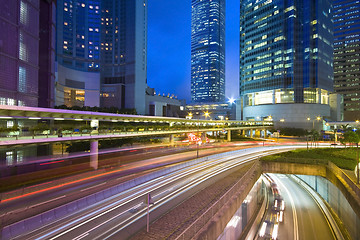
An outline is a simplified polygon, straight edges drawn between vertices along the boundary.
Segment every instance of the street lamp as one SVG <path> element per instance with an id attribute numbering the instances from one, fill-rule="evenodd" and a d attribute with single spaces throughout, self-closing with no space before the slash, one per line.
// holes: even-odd
<path id="1" fill-rule="evenodd" d="M 313 130 L 315 128 L 314 125 L 315 120 L 320 121 L 321 119 L 321 117 L 319 116 L 314 119 L 312 121 L 313 125 L 312 123 L 313 126 Z M 309 121 L 311 121 L 311 118 L 309 117 L 306 119 Z"/>
<path id="2" fill-rule="evenodd" d="M 201 140 L 197 142 L 197 158 L 199 158 L 199 146 L 202 140 L 200 135 L 200 138 L 199 135 L 200 119 L 200 114 L 198 114 L 198 124 L 197 122 L 198 126 L 198 132 L 197 134 L 200 139 Z M 207 117 L 210 117 L 210 113 L 207 111 L 205 111 L 203 116 L 205 116 L 205 120 Z"/>

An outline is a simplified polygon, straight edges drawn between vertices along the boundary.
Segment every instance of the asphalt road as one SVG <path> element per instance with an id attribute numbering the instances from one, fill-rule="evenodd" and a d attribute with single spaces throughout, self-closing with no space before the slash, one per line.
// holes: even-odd
<path id="1" fill-rule="evenodd" d="M 231 165 L 241 165 L 243 160 L 246 161 L 253 159 L 255 154 L 248 154 L 246 151 L 244 157 L 239 157 L 225 156 L 221 158 L 215 158 L 193 166 L 171 172 L 161 177 L 155 179 L 123 192 L 102 202 L 94 207 L 90 207 L 84 211 L 50 225 L 44 229 L 40 229 L 22 237 L 19 239 L 46 239 L 50 238 L 59 239 L 103 239 L 118 233 L 123 229 L 120 239 L 125 239 L 135 232 L 130 229 L 134 227 L 142 228 L 144 216 L 146 212 L 146 205 L 144 202 L 144 193 L 151 192 L 155 205 L 153 209 L 161 208 L 166 204 L 176 205 L 177 199 L 190 189 L 204 183 L 208 179 L 228 170 L 234 166 Z M 168 206 L 162 211 L 167 211 Z M 255 153 L 259 150 L 253 149 Z M 141 219 L 138 224 L 138 219 Z"/>
<path id="2" fill-rule="evenodd" d="M 48 239 L 54 237 L 58 239 L 102 239 L 107 236 L 111 236 L 114 231 L 116 232 L 121 228 L 130 229 L 138 218 L 144 219 L 144 214 L 146 210 L 143 197 L 145 193 L 151 191 L 156 202 L 155 209 L 162 204 L 171 202 L 173 208 L 177 203 L 174 199 L 188 191 L 191 188 L 199 184 L 206 179 L 230 168 L 231 164 L 241 164 L 240 158 L 235 158 L 232 163 L 230 159 L 234 157 L 230 154 L 222 159 L 215 158 L 214 160 L 204 162 L 197 167 L 201 168 L 203 164 L 205 167 L 195 171 L 194 166 L 174 172 L 153 181 L 147 182 L 135 188 L 110 198 L 93 207 L 90 207 L 84 211 L 77 213 L 72 217 L 63 219 L 54 224 L 52 224 L 43 229 L 22 237 L 20 239 Z M 262 151 L 271 149 L 258 148 L 260 149 L 248 149 L 245 153 L 244 159 L 249 159 L 263 155 Z M 260 155 L 255 152 L 260 151 Z M 154 158 L 150 163 L 154 163 Z M 283 147 L 275 147 L 277 149 Z"/>
<path id="3" fill-rule="evenodd" d="M 300 186 L 291 180 L 288 176 L 279 174 L 268 174 L 274 179 L 278 186 L 285 201 L 284 222 L 279 224 L 278 240 L 288 239 L 299 240 L 326 240 L 335 239 L 330 226 L 321 210 L 311 195 Z"/>
<path id="4" fill-rule="evenodd" d="M 104 189 L 111 187 L 139 176 L 147 172 L 164 167 L 171 164 L 192 159 L 196 156 L 196 152 L 184 150 L 186 152 L 173 154 L 172 149 L 167 149 L 163 151 L 166 156 L 151 158 L 152 154 L 146 153 L 139 154 L 141 155 L 147 154 L 150 158 L 146 160 L 136 161 L 136 159 L 145 157 L 135 153 L 133 157 L 134 160 L 106 172 L 102 172 L 98 174 L 94 173 L 94 177 L 86 179 L 77 179 L 71 182 L 66 182 L 66 185 L 60 184 L 54 187 L 45 188 L 38 192 L 34 192 L 34 194 L 26 195 L 10 201 L 2 201 L 0 204 L 0 225 L 8 225 L 12 223 L 29 217 L 83 197 Z M 199 157 L 203 156 L 218 153 L 222 151 L 236 150 L 244 148 L 246 146 L 236 146 L 232 145 L 223 147 L 216 147 L 208 149 L 201 149 Z"/>

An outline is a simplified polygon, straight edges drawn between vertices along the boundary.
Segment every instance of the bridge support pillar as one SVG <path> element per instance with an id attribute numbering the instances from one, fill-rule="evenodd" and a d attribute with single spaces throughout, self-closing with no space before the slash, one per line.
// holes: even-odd
<path id="1" fill-rule="evenodd" d="M 231 130 L 228 130 L 227 133 L 227 141 L 229 141 L 230 143 L 231 139 Z"/>
<path id="2" fill-rule="evenodd" d="M 266 129 L 263 129 L 263 138 L 265 138 L 265 140 L 267 136 L 266 135 Z"/>
<path id="3" fill-rule="evenodd" d="M 335 144 L 337 141 L 337 133 L 335 132 L 334 136 L 335 134 Z"/>
<path id="4" fill-rule="evenodd" d="M 253 129 L 250 129 L 250 138 L 253 138 Z"/>
<path id="5" fill-rule="evenodd" d="M 174 145 L 174 134 L 171 134 L 169 137 L 169 141 L 171 145 Z"/>
<path id="6" fill-rule="evenodd" d="M 98 169 L 98 140 L 91 140 L 90 143 L 90 167 L 94 168 L 95 170 Z"/>

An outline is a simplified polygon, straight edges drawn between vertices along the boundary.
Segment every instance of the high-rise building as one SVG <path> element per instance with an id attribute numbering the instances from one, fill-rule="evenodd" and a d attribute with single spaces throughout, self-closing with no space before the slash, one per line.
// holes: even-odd
<path id="1" fill-rule="evenodd" d="M 145 93 L 147 86 L 146 82 L 147 76 L 147 0 L 103 0 L 101 22 L 102 26 L 101 35 L 101 106 L 132 109 L 136 109 L 138 114 L 145 114 Z"/>
<path id="2" fill-rule="evenodd" d="M 333 1 L 334 7 L 334 88 L 336 93 L 343 94 L 344 98 L 344 120 L 351 121 L 360 120 L 360 1 L 336 0 Z"/>
<path id="3" fill-rule="evenodd" d="M 191 98 L 192 102 L 203 102 L 225 102 L 225 0 L 214 0 L 210 1 L 196 0 L 192 0 L 192 11 L 191 34 Z"/>
<path id="4" fill-rule="evenodd" d="M 55 40 L 56 32 L 56 1 L 48 0 L 40 0 L 40 14 L 39 51 L 39 78 L 38 91 L 39 95 L 38 104 L 39 107 L 54 107 L 55 101 L 54 97 L 55 69 L 55 58 L 56 38 Z"/>
<path id="5" fill-rule="evenodd" d="M 262 0 L 258 1 L 248 0 L 240 0 L 240 96 L 242 101 L 243 119 L 263 119 L 269 117 L 286 125 L 311 128 L 305 125 L 315 119 L 330 117 L 329 95 L 333 90 L 333 46 L 332 1 L 328 0 L 320 0 L 316 1 L 308 0 L 301 1 L 287 0 Z"/>
<path id="6" fill-rule="evenodd" d="M 145 114 L 145 100 L 147 61 L 147 0 L 59 0 L 57 47 L 57 59 L 58 65 L 56 105 L 64 104 L 68 106 L 96 106 L 135 109 L 140 114 Z"/>
<path id="7" fill-rule="evenodd" d="M 57 54 L 56 99 L 55 105 L 80 106 L 99 106 L 100 102 L 99 98 L 100 94 L 100 71 L 101 21 L 101 0 L 58 0 L 57 4 L 58 8 L 57 15 Z"/>
<path id="8" fill-rule="evenodd" d="M 53 54 L 54 38 L 54 13 L 55 5 L 54 1 L 48 0 L 10 0 L 0 0 L 0 27 L 1 31 L 0 38 L 0 105 L 38 106 L 49 107 L 53 106 L 53 100 L 50 88 L 46 87 L 54 77 L 54 59 L 49 55 Z M 44 55 L 45 51 L 48 55 Z"/>

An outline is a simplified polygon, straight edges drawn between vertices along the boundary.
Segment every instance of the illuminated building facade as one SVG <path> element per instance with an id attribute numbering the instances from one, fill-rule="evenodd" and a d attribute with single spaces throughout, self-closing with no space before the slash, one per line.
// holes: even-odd
<path id="1" fill-rule="evenodd" d="M 335 0 L 333 1 L 334 7 L 334 87 L 336 92 L 344 95 L 344 121 L 355 121 L 360 119 L 360 1 Z"/>
<path id="2" fill-rule="evenodd" d="M 265 118 L 271 115 L 275 121 L 299 122 L 319 116 L 323 118 L 330 116 L 329 96 L 333 90 L 333 38 L 332 15 L 332 5 L 330 0 L 320 0 L 316 1 L 308 0 L 301 1 L 267 0 L 254 1 L 250 0 L 240 0 L 240 96 L 242 101 L 243 115 L 243 120 Z"/>
<path id="3" fill-rule="evenodd" d="M 147 86 L 146 82 L 147 76 L 147 0 L 103 0 L 101 23 L 102 24 L 101 51 L 101 106 L 108 107 L 114 107 L 132 109 L 136 109 L 138 114 L 145 114 L 145 93 Z"/>
<path id="4" fill-rule="evenodd" d="M 101 0 L 58 0 L 57 4 L 58 8 L 57 15 L 57 65 L 56 88 L 56 105 L 77 106 L 100 106 L 99 98 L 100 94 L 100 54 L 101 38 L 100 34 L 101 20 Z"/>
<path id="5" fill-rule="evenodd" d="M 147 62 L 147 0 L 61 0 L 57 3 L 59 7 L 58 16 L 58 38 L 57 59 L 58 63 L 57 90 L 57 105 L 116 107 L 122 109 L 136 109 L 138 114 L 145 114 L 145 101 Z"/>
<path id="6" fill-rule="evenodd" d="M 192 0 L 191 44 L 191 98 L 192 102 L 209 102 L 225 102 L 225 0 L 214 0 L 210 1 Z"/>
<path id="7" fill-rule="evenodd" d="M 0 0 L 0 27 L 1 31 L 0 36 L 0 105 L 33 106 L 49 107 L 53 106 L 53 96 L 52 92 L 53 88 L 51 84 L 54 79 L 54 44 L 55 40 L 53 36 L 55 35 L 54 18 L 55 2 L 50 0 L 35 0 L 31 1 L 25 0 Z"/>

